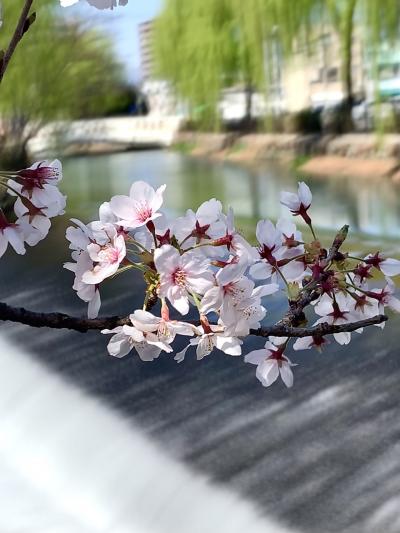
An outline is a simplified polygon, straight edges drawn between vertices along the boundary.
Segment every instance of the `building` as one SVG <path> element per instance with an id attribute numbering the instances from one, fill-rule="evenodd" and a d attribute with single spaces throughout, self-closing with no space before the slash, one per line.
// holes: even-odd
<path id="1" fill-rule="evenodd" d="M 308 46 L 299 46 L 297 53 L 283 63 L 281 78 L 281 98 L 283 99 L 282 108 L 289 112 L 296 112 L 306 108 L 328 107 L 339 103 L 346 96 L 341 75 L 341 62 L 340 43 L 337 34 L 328 28 L 324 28 Z M 366 70 L 362 38 L 356 31 L 353 40 L 352 58 L 353 94 L 362 97 L 366 95 Z"/>
<path id="2" fill-rule="evenodd" d="M 169 82 L 158 78 L 155 74 L 155 62 L 153 45 L 154 19 L 139 24 L 139 35 L 141 74 L 142 82 L 141 91 L 145 98 L 148 106 L 150 115 L 164 116 L 184 116 L 184 106 L 178 101 L 174 92 L 171 87 Z"/>
<path id="3" fill-rule="evenodd" d="M 152 78 L 154 73 L 154 56 L 152 40 L 153 34 L 154 24 L 154 20 L 149 20 L 139 24 L 139 45 L 140 49 L 141 71 L 141 76 L 144 81 L 148 80 Z"/>

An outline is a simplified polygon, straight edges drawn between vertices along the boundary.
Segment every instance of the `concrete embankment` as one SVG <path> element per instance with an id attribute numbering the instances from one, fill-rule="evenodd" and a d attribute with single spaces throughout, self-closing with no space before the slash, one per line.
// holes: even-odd
<path id="1" fill-rule="evenodd" d="M 260 160 L 277 159 L 292 165 L 297 163 L 298 170 L 307 174 L 326 176 L 351 176 L 363 178 L 389 177 L 395 181 L 400 183 L 400 135 L 392 134 L 381 136 L 374 134 L 348 134 L 339 136 L 311 134 L 307 135 L 291 134 L 258 134 L 240 135 L 229 133 L 212 134 L 202 133 L 179 132 L 175 141 L 177 147 L 192 155 L 245 164 L 251 164 Z M 299 159 L 304 159 L 303 164 L 298 164 Z"/>

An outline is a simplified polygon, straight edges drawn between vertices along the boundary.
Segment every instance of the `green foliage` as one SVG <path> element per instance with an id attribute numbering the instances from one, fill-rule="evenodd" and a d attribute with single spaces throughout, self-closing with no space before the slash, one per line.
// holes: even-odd
<path id="1" fill-rule="evenodd" d="M 400 0 L 189 0 L 165 0 L 164 8 L 157 22 L 154 42 L 157 61 L 156 75 L 171 81 L 179 95 L 187 101 L 193 119 L 199 122 L 203 129 L 219 129 L 217 106 L 221 89 L 235 83 L 241 83 L 264 92 L 273 79 L 276 57 L 280 52 L 288 59 L 297 52 L 300 47 L 312 52 L 318 35 L 325 24 L 332 27 L 339 37 L 342 63 L 342 79 L 350 103 L 352 92 L 352 52 L 351 47 L 355 24 L 361 28 L 365 42 L 369 44 L 371 57 L 375 58 L 380 42 L 384 39 L 394 40 L 398 34 L 400 19 Z"/>
<path id="2" fill-rule="evenodd" d="M 266 30 L 264 4 L 259 0 L 191 0 L 167 0 L 165 7 L 157 22 L 154 43 L 157 62 L 157 75 L 171 81 L 180 96 L 188 102 L 191 118 L 199 123 L 203 129 L 217 130 L 219 126 L 219 119 L 216 111 L 221 89 L 237 82 L 254 87 L 261 87 L 264 83 L 263 52 Z"/>
<path id="3" fill-rule="evenodd" d="M 192 152 L 195 148 L 196 147 L 196 143 L 195 142 L 187 141 L 178 141 L 180 142 L 175 142 L 172 147 L 172 149 L 180 153 L 184 154 L 188 154 Z"/>
<path id="4" fill-rule="evenodd" d="M 107 114 L 108 110 L 116 107 L 120 98 L 123 81 L 122 68 L 114 58 L 109 40 L 94 30 L 87 30 L 76 23 L 68 24 L 57 15 L 56 4 L 53 0 L 42 0 L 36 4 L 37 18 L 18 46 L 10 63 L 0 89 L 0 110 L 6 144 L 24 151 L 27 140 L 41 126 L 46 122 L 53 119 L 84 118 Z M 0 34 L 0 49 L 7 48 L 23 3 L 19 0 L 2 0 L 4 19 Z"/>

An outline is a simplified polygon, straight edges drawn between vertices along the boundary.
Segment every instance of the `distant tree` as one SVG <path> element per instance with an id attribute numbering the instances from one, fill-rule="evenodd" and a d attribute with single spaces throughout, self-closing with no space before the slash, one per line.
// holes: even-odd
<path id="1" fill-rule="evenodd" d="M 202 126 L 207 128 L 219 126 L 216 106 L 222 88 L 234 82 L 242 82 L 246 89 L 247 101 L 246 110 L 249 117 L 251 108 L 251 95 L 254 88 L 265 90 L 271 80 L 274 67 L 276 45 L 288 59 L 297 51 L 299 43 L 304 43 L 311 51 L 313 42 L 323 26 L 329 25 L 337 34 L 340 42 L 341 72 L 345 95 L 344 108 L 346 120 L 351 127 L 351 108 L 353 101 L 352 49 L 354 32 L 356 25 L 362 31 L 373 64 L 382 39 L 394 40 L 398 35 L 400 19 L 400 2 L 395 0 L 246 0 L 192 0 L 165 0 L 165 6 L 156 24 L 155 43 L 157 62 L 157 74 L 171 81 L 180 96 L 187 100 L 192 110 L 199 109 Z"/>
<path id="2" fill-rule="evenodd" d="M 217 129 L 219 125 L 217 106 L 222 88 L 240 82 L 247 90 L 247 114 L 249 119 L 251 108 L 251 95 L 254 89 L 264 86 L 265 80 L 264 59 L 264 43 L 269 30 L 264 1 L 254 0 L 191 0 L 190 3 L 184 0 L 166 0 L 165 7 L 156 23 L 154 44 L 157 62 L 156 74 L 170 81 L 176 89 L 179 95 L 187 101 L 192 115 L 204 129 Z"/>
<path id="3" fill-rule="evenodd" d="M 3 140 L 0 150 L 0 157 L 9 167 L 27 161 L 26 149 L 28 140 L 47 122 L 54 119 L 83 118 L 105 115 L 113 108 L 117 106 L 121 88 L 124 83 L 122 68 L 114 57 L 109 40 L 98 32 L 93 30 L 88 30 L 79 24 L 68 24 L 58 16 L 53 0 L 43 0 L 37 8 L 37 18 L 26 37 L 20 44 L 10 64 L 1 87 L 0 99 L 1 132 Z M 4 23 L 0 35 L 0 47 L 4 48 L 8 42 L 20 10 L 20 4 L 12 0 L 3 0 Z"/>
<path id="4" fill-rule="evenodd" d="M 400 26 L 400 2 L 396 0 L 299 0 L 295 2 L 289 0 L 275 0 L 281 5 L 276 11 L 276 20 L 279 30 L 279 38 L 288 57 L 295 52 L 300 40 L 310 45 L 311 41 L 326 27 L 331 27 L 338 37 L 340 46 L 341 76 L 344 94 L 343 108 L 344 114 L 344 129 L 352 129 L 351 110 L 354 101 L 353 78 L 353 46 L 355 30 L 357 28 L 364 42 L 365 50 L 371 61 L 372 65 L 376 65 L 381 41 L 393 41 L 398 38 Z M 372 76 L 377 80 L 378 74 L 377 69 L 372 68 Z"/>

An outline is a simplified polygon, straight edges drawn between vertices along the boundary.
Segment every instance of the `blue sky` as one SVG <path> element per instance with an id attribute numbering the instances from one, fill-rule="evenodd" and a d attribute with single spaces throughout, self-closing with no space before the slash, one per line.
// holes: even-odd
<path id="1" fill-rule="evenodd" d="M 73 18 L 77 17 L 87 21 L 97 27 L 105 30 L 110 36 L 114 44 L 116 52 L 121 60 L 125 65 L 128 79 L 135 82 L 138 78 L 140 73 L 140 58 L 139 47 L 138 24 L 157 15 L 161 8 L 163 0 L 129 0 L 128 5 L 110 10 L 99 11 L 82 0 L 77 4 L 67 8 L 62 8 L 62 12 L 64 16 Z"/>

